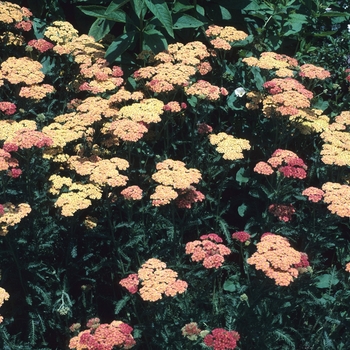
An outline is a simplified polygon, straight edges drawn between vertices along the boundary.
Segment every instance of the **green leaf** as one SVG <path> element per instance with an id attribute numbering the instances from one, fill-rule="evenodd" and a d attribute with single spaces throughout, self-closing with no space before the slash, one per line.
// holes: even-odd
<path id="1" fill-rule="evenodd" d="M 188 1 L 185 3 L 180 2 L 182 1 L 176 1 L 174 6 L 172 10 L 172 13 L 176 14 L 174 13 L 184 12 L 186 11 L 194 8 L 193 4 L 192 6 Z"/>
<path id="2" fill-rule="evenodd" d="M 223 288 L 225 291 L 232 292 L 236 291 L 237 289 L 236 287 L 237 281 L 235 276 L 230 276 L 224 283 Z"/>
<path id="3" fill-rule="evenodd" d="M 236 174 L 236 181 L 241 185 L 243 183 L 247 183 L 249 180 L 249 178 L 244 176 L 245 169 L 243 167 L 239 169 Z"/>
<path id="4" fill-rule="evenodd" d="M 136 31 L 131 31 L 121 35 L 118 37 L 111 43 L 106 52 L 105 57 L 109 63 L 113 62 L 119 57 L 130 47 L 134 40 L 136 33 Z"/>
<path id="5" fill-rule="evenodd" d="M 110 32 L 115 23 L 116 22 L 108 20 L 101 18 L 97 18 L 94 22 L 90 28 L 88 35 L 92 36 L 97 41 L 101 40 L 104 36 Z"/>
<path id="6" fill-rule="evenodd" d="M 238 213 L 240 216 L 240 217 L 244 217 L 246 211 L 248 207 L 246 204 L 242 203 L 237 209 Z"/>
<path id="7" fill-rule="evenodd" d="M 114 311 L 115 315 L 118 315 L 121 310 L 125 307 L 127 303 L 130 299 L 130 297 L 131 296 L 127 295 L 125 296 L 120 300 L 116 303 L 115 309 Z"/>
<path id="8" fill-rule="evenodd" d="M 335 274 L 323 274 L 325 275 L 318 276 L 316 280 L 319 281 L 316 283 L 316 287 L 322 289 L 326 289 L 334 285 L 338 284 L 339 280 L 338 278 L 333 275 Z"/>
<path id="9" fill-rule="evenodd" d="M 145 0 L 145 2 L 148 8 L 154 15 L 162 24 L 165 28 L 169 35 L 173 38 L 174 38 L 173 25 L 171 14 L 169 9 L 167 3 L 161 0 Z"/>
<path id="10" fill-rule="evenodd" d="M 334 31 L 328 31 L 312 34 L 316 37 L 323 37 L 330 36 L 336 33 L 338 31 L 336 30 Z"/>
<path id="11" fill-rule="evenodd" d="M 224 7 L 219 5 L 220 10 L 222 19 L 225 20 L 231 20 L 232 18 L 231 13 Z"/>
<path id="12" fill-rule="evenodd" d="M 107 7 L 95 5 L 88 5 L 84 6 L 77 6 L 77 8 L 81 10 L 86 15 L 98 18 L 105 18 L 105 14 Z"/>
<path id="13" fill-rule="evenodd" d="M 133 8 L 135 12 L 135 13 L 140 20 L 141 16 L 141 13 L 144 12 L 145 14 L 147 7 L 145 3 L 145 0 L 131 0 L 131 3 Z M 142 17 L 143 19 L 143 16 Z"/>
<path id="14" fill-rule="evenodd" d="M 325 12 L 321 14 L 320 13 L 320 17 L 350 17 L 350 13 L 344 12 L 332 11 L 328 11 L 326 12 Z"/>
<path id="15" fill-rule="evenodd" d="M 200 21 L 193 17 L 187 14 L 184 14 L 176 20 L 174 24 L 174 29 L 193 28 L 199 28 L 199 27 L 204 25 L 204 22 Z"/>
<path id="16" fill-rule="evenodd" d="M 327 109 L 329 105 L 329 102 L 325 100 L 324 100 L 321 98 L 319 98 L 316 103 L 313 104 L 313 108 L 318 109 L 323 111 Z"/>
<path id="17" fill-rule="evenodd" d="M 167 42 L 165 38 L 161 32 L 155 29 L 149 29 L 143 32 L 143 41 L 142 46 L 143 44 L 143 50 L 149 50 L 155 53 L 161 52 L 167 48 Z"/>

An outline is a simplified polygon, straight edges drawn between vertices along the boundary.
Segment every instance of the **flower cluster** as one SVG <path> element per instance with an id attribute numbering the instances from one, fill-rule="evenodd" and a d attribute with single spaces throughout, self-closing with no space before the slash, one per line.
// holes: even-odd
<path id="1" fill-rule="evenodd" d="M 193 203 L 195 203 L 199 201 L 201 202 L 205 199 L 205 195 L 199 191 L 196 190 L 194 186 L 189 186 L 189 187 L 185 189 L 181 189 L 177 191 L 179 196 L 175 199 L 175 203 L 178 208 L 185 208 L 189 209 L 191 208 Z"/>
<path id="2" fill-rule="evenodd" d="M 36 101 L 38 101 L 42 99 L 47 96 L 47 95 L 52 93 L 56 91 L 55 90 L 53 86 L 48 84 L 43 84 L 39 85 L 32 85 L 28 87 L 22 87 L 19 93 L 19 96 L 25 98 L 32 99 Z"/>
<path id="3" fill-rule="evenodd" d="M 330 120 L 327 116 L 322 114 L 322 110 L 311 108 L 304 108 L 299 110 L 296 114 L 289 116 L 289 120 L 300 130 L 301 134 L 306 135 L 313 133 L 320 133 L 328 129 Z"/>
<path id="4" fill-rule="evenodd" d="M 92 205 L 91 199 L 101 199 L 102 195 L 102 191 L 101 188 L 92 184 L 85 184 L 73 182 L 70 178 L 64 177 L 57 175 L 52 175 L 48 180 L 52 182 L 52 186 L 49 191 L 49 192 L 55 195 L 60 193 L 60 190 L 65 186 L 67 192 L 61 193 L 55 203 L 55 207 L 61 208 L 61 212 L 63 216 L 74 216 L 75 212 L 79 210 L 85 209 Z"/>
<path id="5" fill-rule="evenodd" d="M 203 199 L 200 193 L 192 192 L 196 190 L 190 184 L 197 184 L 201 178 L 201 174 L 198 170 L 193 168 L 189 169 L 186 168 L 184 163 L 180 161 L 175 161 L 171 159 L 166 160 L 156 165 L 157 172 L 152 175 L 153 180 L 160 184 L 156 188 L 155 193 L 151 195 L 152 205 L 156 206 L 168 204 L 172 200 L 177 198 L 180 194 L 185 195 L 187 190 L 187 201 L 185 197 L 183 202 L 190 203 Z"/>
<path id="6" fill-rule="evenodd" d="M 185 88 L 185 91 L 187 95 L 193 95 L 199 98 L 204 100 L 205 99 L 211 101 L 215 101 L 219 100 L 221 96 L 227 96 L 228 92 L 225 88 L 221 87 L 215 86 L 204 80 L 198 80 L 198 81 L 194 83 L 190 86 Z"/>
<path id="7" fill-rule="evenodd" d="M 277 204 L 271 204 L 268 209 L 270 213 L 271 213 L 275 216 L 281 221 L 287 222 L 292 220 L 292 216 L 295 212 L 295 209 L 292 204 L 287 205 Z"/>
<path id="8" fill-rule="evenodd" d="M 43 53 L 53 48 L 54 46 L 54 45 L 46 40 L 41 38 L 42 39 L 33 39 L 28 42 L 28 45 L 34 48 L 40 52 Z"/>
<path id="9" fill-rule="evenodd" d="M 10 226 L 14 226 L 17 224 L 25 217 L 31 212 L 31 208 L 29 204 L 23 203 L 22 203 L 17 206 L 16 206 L 10 202 L 9 202 L 2 204 L 2 210 L 3 214 L 1 215 L 0 216 L 0 236 L 4 236 L 8 233 L 8 229 Z"/>
<path id="10" fill-rule="evenodd" d="M 10 144 L 11 147 L 6 147 L 9 146 L 5 144 L 3 148 L 0 148 L 0 171 L 8 170 L 7 174 L 11 177 L 15 178 L 20 176 L 22 172 L 19 168 L 17 168 L 19 164 L 17 159 L 12 157 L 10 153 L 9 152 L 13 151 L 17 151 L 18 147 L 16 145 L 12 145 Z"/>
<path id="11" fill-rule="evenodd" d="M 243 150 L 250 150 L 251 147 L 249 141 L 244 139 L 236 138 L 223 132 L 218 133 L 220 134 L 213 134 L 209 135 L 209 140 L 212 145 L 216 145 L 216 151 L 223 154 L 223 158 L 227 160 L 236 160 L 244 158 L 243 154 Z"/>
<path id="12" fill-rule="evenodd" d="M 205 123 L 200 123 L 199 125 L 198 123 L 198 128 L 197 130 L 199 134 L 208 134 L 212 132 L 213 130 L 213 128 L 209 125 Z"/>
<path id="13" fill-rule="evenodd" d="M 232 238 L 242 243 L 249 242 L 251 236 L 250 235 L 250 234 L 244 231 L 237 231 L 232 234 Z"/>
<path id="14" fill-rule="evenodd" d="M 31 22 L 27 19 L 33 15 L 26 7 L 21 7 L 18 5 L 10 2 L 4 1 L 0 1 L 0 23 L 11 24 L 16 23 L 17 28 L 20 29 L 27 30 L 28 28 L 31 29 Z M 28 27 L 29 25 L 30 23 L 30 27 Z"/>
<path id="15" fill-rule="evenodd" d="M 177 279 L 178 274 L 173 270 L 166 268 L 166 264 L 158 259 L 154 258 L 151 258 L 142 265 L 137 274 L 132 274 L 120 281 L 121 285 L 128 289 L 129 292 L 134 293 L 138 292 L 138 285 L 141 280 L 141 287 L 139 290 L 140 295 L 143 300 L 153 302 L 162 299 L 162 294 L 169 296 L 173 296 L 184 293 L 187 289 L 187 284 L 184 280 Z"/>
<path id="16" fill-rule="evenodd" d="M 288 286 L 299 273 L 295 265 L 300 263 L 302 259 L 301 253 L 292 248 L 287 238 L 270 233 L 266 233 L 262 235 L 260 242 L 257 245 L 257 251 L 251 257 L 247 259 L 248 264 L 255 265 L 256 270 L 262 270 L 269 278 L 274 279 L 276 284 L 282 286 Z"/>
<path id="17" fill-rule="evenodd" d="M 188 338 L 190 340 L 194 341 L 198 339 L 198 335 L 199 337 L 203 331 L 199 328 L 198 329 L 198 324 L 195 322 L 190 322 L 181 328 L 182 334 L 183 336 Z"/>
<path id="18" fill-rule="evenodd" d="M 6 301 L 8 300 L 10 296 L 6 291 L 6 290 L 0 287 L 0 308 L 3 304 L 5 300 Z M 3 321 L 3 316 L 0 315 L 0 323 L 4 322 Z"/>
<path id="19" fill-rule="evenodd" d="M 337 215 L 341 217 L 350 217 L 350 209 L 349 205 L 350 197 L 350 186 L 346 185 L 342 185 L 338 183 L 328 182 L 322 185 L 322 189 L 324 192 L 323 197 L 323 201 L 328 204 L 328 208 L 332 213 Z"/>
<path id="20" fill-rule="evenodd" d="M 307 254 L 303 252 L 301 252 L 301 259 L 299 263 L 292 265 L 298 270 L 299 274 L 307 272 L 310 265 Z"/>
<path id="21" fill-rule="evenodd" d="M 199 262 L 203 261 L 203 266 L 208 269 L 221 267 L 224 261 L 224 256 L 231 254 L 231 250 L 223 244 L 220 244 L 224 241 L 215 233 L 211 233 L 206 235 L 202 235 L 199 240 L 192 241 L 187 243 L 185 249 L 186 254 L 190 254 L 192 262 L 193 261 Z"/>
<path id="22" fill-rule="evenodd" d="M 243 40 L 249 35 L 244 32 L 237 29 L 231 26 L 222 27 L 215 25 L 211 25 L 205 32 L 206 36 L 211 39 L 210 42 L 216 49 L 231 50 L 231 44 L 237 41 Z"/>
<path id="23" fill-rule="evenodd" d="M 11 115 L 15 113 L 16 111 L 16 105 L 14 103 L 8 102 L 2 101 L 4 102 L 0 102 L 0 111 L 4 113 L 6 115 Z"/>
<path id="24" fill-rule="evenodd" d="M 324 193 L 325 192 L 320 189 L 315 187 L 307 187 L 302 193 L 302 195 L 307 196 L 309 200 L 315 203 L 316 203 L 322 200 Z"/>
<path id="25" fill-rule="evenodd" d="M 231 350 L 236 348 L 237 344 L 237 342 L 240 338 L 240 336 L 238 332 L 234 331 L 228 331 L 224 329 L 220 328 L 216 328 L 211 331 L 211 333 L 207 334 L 204 338 L 204 342 L 207 346 L 212 348 L 214 350 Z"/>
<path id="26" fill-rule="evenodd" d="M 79 175 L 85 176 L 89 176 L 89 180 L 96 185 L 101 186 L 109 186 L 114 187 L 125 186 L 127 182 L 128 178 L 125 176 L 120 174 L 119 170 L 125 170 L 129 167 L 129 163 L 125 160 L 117 157 L 114 157 L 110 159 L 102 159 L 97 156 L 92 156 L 88 158 L 84 157 L 76 156 L 71 156 L 68 160 L 68 164 L 70 168 L 75 170 Z"/>
<path id="27" fill-rule="evenodd" d="M 266 163 L 262 161 L 257 163 L 254 168 L 254 172 L 265 175 L 269 175 L 273 174 L 275 170 L 282 174 L 286 177 L 290 177 L 294 178 L 303 179 L 306 177 L 307 173 L 306 174 L 307 167 L 301 158 L 298 157 L 294 152 L 287 150 L 277 149 L 267 161 Z"/>
<path id="28" fill-rule="evenodd" d="M 306 77 L 310 79 L 318 79 L 323 80 L 330 77 L 331 76 L 330 72 L 321 67 L 314 66 L 313 64 L 303 64 L 300 68 L 299 75 L 302 77 Z"/>
<path id="29" fill-rule="evenodd" d="M 127 200 L 138 200 L 142 199 L 143 192 L 141 188 L 139 186 L 135 185 L 134 186 L 130 186 L 121 191 L 121 195 Z"/>
<path id="30" fill-rule="evenodd" d="M 71 339 L 69 345 L 69 349 L 84 350 L 112 350 L 116 347 L 126 349 L 131 349 L 136 343 L 134 339 L 131 334 L 133 328 L 126 324 L 120 321 L 113 321 L 109 324 L 100 324 L 98 323 L 89 329 L 81 332 L 76 336 Z"/>
<path id="31" fill-rule="evenodd" d="M 335 122 L 329 125 L 329 127 L 321 133 L 321 137 L 325 143 L 323 144 L 321 152 L 321 159 L 325 164 L 343 166 L 350 166 L 350 133 L 347 129 L 350 124 L 350 111 L 345 111 L 335 118 Z"/>
<path id="32" fill-rule="evenodd" d="M 53 42 L 57 44 L 63 44 L 72 41 L 72 39 L 78 36 L 78 32 L 69 22 L 63 21 L 54 21 L 51 26 L 47 27 L 46 31 L 45 31 L 44 35 Z"/>
<path id="33" fill-rule="evenodd" d="M 37 148 L 48 147 L 53 144 L 53 140 L 49 137 L 39 131 L 33 130 L 29 130 L 24 128 L 14 132 L 14 134 L 9 136 L 4 145 L 8 144 L 12 144 L 16 145 L 19 149 L 28 149 L 32 147 L 39 147 Z"/>

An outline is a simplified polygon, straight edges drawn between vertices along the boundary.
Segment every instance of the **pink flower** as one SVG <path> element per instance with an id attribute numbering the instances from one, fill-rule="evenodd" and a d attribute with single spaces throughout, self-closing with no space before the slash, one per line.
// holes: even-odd
<path id="1" fill-rule="evenodd" d="M 123 279 L 118 283 L 122 286 L 128 290 L 131 294 L 135 294 L 138 290 L 139 280 L 138 274 L 131 274 L 126 278 Z"/>
<path id="2" fill-rule="evenodd" d="M 275 204 L 271 204 L 269 207 L 269 212 L 273 214 L 274 216 L 278 217 L 279 220 L 286 222 L 290 221 L 292 219 L 292 215 L 295 213 L 295 209 L 294 208 L 291 204 L 289 205 Z"/>
<path id="3" fill-rule="evenodd" d="M 234 331 L 226 331 L 225 329 L 219 328 L 215 328 L 211 333 L 206 335 L 204 338 L 204 344 L 216 350 L 224 350 L 235 349 L 237 345 L 237 341 L 241 338 L 238 332 Z"/>
<path id="4" fill-rule="evenodd" d="M 250 235 L 250 234 L 244 231 L 239 231 L 237 232 L 236 232 L 232 234 L 232 238 L 237 240 L 243 243 L 249 240 L 251 236 Z"/>
<path id="5" fill-rule="evenodd" d="M 16 111 L 16 105 L 10 102 L 0 102 L 0 111 L 2 112 L 6 115 L 11 115 L 15 113 Z"/>
<path id="6" fill-rule="evenodd" d="M 49 42 L 44 39 L 37 39 L 39 40 L 34 39 L 32 41 L 31 39 L 28 43 L 29 46 L 33 47 L 42 53 L 47 51 L 53 48 L 54 46 L 53 44 Z"/>
<path id="7" fill-rule="evenodd" d="M 18 146 L 16 144 L 10 143 L 4 143 L 3 148 L 4 151 L 9 152 L 16 152 L 18 150 Z"/>
<path id="8" fill-rule="evenodd" d="M 9 176 L 13 178 L 17 178 L 22 174 L 22 170 L 18 168 L 13 168 L 9 170 L 7 174 Z"/>
<path id="9" fill-rule="evenodd" d="M 4 215 L 5 211 L 4 213 L 4 206 L 0 204 L 0 216 Z"/>
<path id="10" fill-rule="evenodd" d="M 25 31 L 30 31 L 32 27 L 32 22 L 30 21 L 20 21 L 22 22 L 18 22 L 15 26 L 15 28 L 24 30 Z"/>
<path id="11" fill-rule="evenodd" d="M 213 128 L 209 125 L 205 123 L 200 123 L 199 125 L 198 123 L 198 128 L 197 130 L 199 134 L 207 134 L 212 132 L 213 130 Z"/>
<path id="12" fill-rule="evenodd" d="M 307 187 L 302 193 L 302 195 L 307 196 L 309 200 L 315 203 L 321 201 L 325 192 L 322 190 L 318 188 L 314 187 Z"/>

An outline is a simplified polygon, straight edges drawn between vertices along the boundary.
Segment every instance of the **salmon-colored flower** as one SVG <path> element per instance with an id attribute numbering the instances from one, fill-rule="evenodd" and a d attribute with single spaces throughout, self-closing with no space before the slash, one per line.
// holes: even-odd
<path id="1" fill-rule="evenodd" d="M 197 339 L 200 334 L 202 330 L 199 327 L 198 329 L 198 325 L 196 322 L 192 322 L 187 324 L 181 328 L 182 334 L 183 336 L 188 338 L 190 340 L 197 340 Z"/>
<path id="2" fill-rule="evenodd" d="M 0 308 L 3 304 L 3 302 L 8 300 L 10 296 L 9 293 L 6 292 L 6 290 L 0 287 Z M 0 323 L 4 322 L 3 321 L 3 318 L 0 314 Z"/>
<path id="3" fill-rule="evenodd" d="M 220 328 L 216 328 L 204 337 L 204 342 L 206 346 L 210 347 L 214 350 L 232 350 L 236 348 L 237 344 L 237 342 L 240 338 L 240 336 L 238 332 L 234 331 L 228 331 L 224 329 Z"/>
<path id="4" fill-rule="evenodd" d="M 138 200 L 142 199 L 143 192 L 141 188 L 139 186 L 133 185 L 135 186 L 130 186 L 121 191 L 121 195 L 127 200 Z"/>
<path id="5" fill-rule="evenodd" d="M 286 222 L 291 221 L 292 217 L 292 216 L 295 212 L 295 209 L 292 204 L 288 205 L 276 204 L 271 204 L 268 209 L 270 213 L 271 213 L 275 216 L 278 217 L 279 220 Z"/>
<path id="6" fill-rule="evenodd" d="M 244 231 L 239 231 L 237 232 L 236 232 L 232 234 L 232 238 L 239 241 L 243 243 L 249 241 L 250 237 L 251 237 L 250 234 Z"/>
<path id="7" fill-rule="evenodd" d="M 307 196 L 309 200 L 315 203 L 320 201 L 321 200 L 322 200 L 324 193 L 325 192 L 320 189 L 315 187 L 307 187 L 302 193 L 302 195 Z"/>

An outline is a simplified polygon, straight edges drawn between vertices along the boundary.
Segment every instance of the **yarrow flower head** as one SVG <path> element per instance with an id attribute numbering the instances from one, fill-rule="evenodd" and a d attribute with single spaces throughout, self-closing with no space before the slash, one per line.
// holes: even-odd
<path id="1" fill-rule="evenodd" d="M 208 269 L 221 267 L 224 261 L 224 256 L 231 254 L 231 250 L 222 243 L 222 239 L 217 234 L 211 233 L 206 235 L 202 235 L 199 240 L 187 243 L 185 249 L 186 254 L 191 254 L 191 261 L 202 262 L 203 266 Z"/>
<path id="2" fill-rule="evenodd" d="M 131 349 L 136 343 L 131 333 L 134 329 L 127 324 L 120 321 L 113 321 L 109 324 L 96 324 L 89 329 L 81 332 L 76 336 L 72 338 L 69 343 L 69 349 L 83 350 L 112 350 L 116 347 L 126 349 Z M 97 317 L 93 320 L 99 320 Z"/>
<path id="3" fill-rule="evenodd" d="M 240 338 L 240 336 L 238 332 L 234 331 L 228 331 L 224 329 L 220 328 L 215 328 L 217 329 L 212 330 L 210 334 L 207 334 L 204 338 L 204 342 L 207 346 L 212 348 L 214 350 L 231 350 L 236 348 L 237 344 L 237 342 Z"/>
<path id="4" fill-rule="evenodd" d="M 142 265 L 137 274 L 132 274 L 120 281 L 120 284 L 133 294 L 139 291 L 140 295 L 143 300 L 153 302 L 162 299 L 162 294 L 169 296 L 173 296 L 184 293 L 187 289 L 187 282 L 177 279 L 178 273 L 166 267 L 165 263 L 155 258 L 151 258 Z M 142 287 L 138 290 L 139 281 Z"/>
<path id="5" fill-rule="evenodd" d="M 25 217 L 31 212 L 31 208 L 29 204 L 24 203 L 20 203 L 17 207 L 10 202 L 5 202 L 7 203 L 2 204 L 2 211 L 5 213 L 2 215 L 0 215 L 0 236 L 4 236 L 8 233 L 8 229 L 10 226 L 14 226 L 17 224 Z"/>
<path id="6" fill-rule="evenodd" d="M 14 103 L 8 102 L 0 102 L 0 111 L 4 113 L 6 115 L 13 115 L 16 111 L 16 105 Z"/>
<path id="7" fill-rule="evenodd" d="M 190 86 L 184 89 L 187 95 L 192 95 L 196 96 L 200 99 L 205 99 L 210 101 L 214 101 L 219 100 L 221 96 L 226 96 L 228 95 L 228 91 L 224 88 L 220 88 L 217 86 L 215 86 L 206 81 L 202 80 L 198 80 L 198 81 L 194 83 Z"/>
<path id="8" fill-rule="evenodd" d="M 181 331 L 183 336 L 188 338 L 188 339 L 193 341 L 198 339 L 198 337 L 202 331 L 199 327 L 198 329 L 198 324 L 195 322 L 191 322 L 182 327 Z"/>
<path id="9" fill-rule="evenodd" d="M 350 186 L 346 185 L 339 184 L 339 183 L 328 182 L 322 185 L 322 189 L 324 192 L 323 201 L 328 204 L 328 208 L 332 213 L 337 215 L 341 217 L 350 217 L 350 209 L 349 205 L 350 199 Z"/>
<path id="10" fill-rule="evenodd" d="M 236 240 L 241 242 L 242 243 L 248 242 L 250 239 L 250 234 L 244 231 L 238 231 L 232 234 L 232 238 Z"/>
<path id="11" fill-rule="evenodd" d="M 323 80 L 330 77 L 331 76 L 330 72 L 321 67 L 318 67 L 311 64 L 302 64 L 304 65 L 300 66 L 300 70 L 299 75 L 302 77 L 306 77 L 310 79 L 318 79 Z"/>
<path id="12" fill-rule="evenodd" d="M 189 209 L 191 208 L 193 203 L 195 203 L 199 201 L 201 202 L 205 199 L 205 195 L 192 186 L 191 186 L 186 189 L 182 189 L 178 190 L 178 195 L 179 195 L 175 200 L 175 204 L 176 204 L 178 208 L 185 208 Z"/>
<path id="13" fill-rule="evenodd" d="M 249 141 L 244 139 L 236 138 L 223 132 L 218 133 L 220 134 L 212 134 L 208 136 L 209 140 L 212 145 L 216 145 L 216 151 L 223 154 L 223 159 L 230 160 L 238 160 L 244 158 L 243 153 L 244 150 L 250 150 L 251 147 Z"/>
<path id="14" fill-rule="evenodd" d="M 130 186 L 121 191 L 121 195 L 127 200 L 138 200 L 142 199 L 143 192 L 141 188 L 139 186 L 133 185 L 135 186 Z"/>
<path id="15" fill-rule="evenodd" d="M 302 193 L 302 195 L 307 196 L 309 200 L 315 203 L 316 203 L 322 200 L 324 193 L 324 191 L 318 188 L 314 187 L 307 187 Z"/>
<path id="16" fill-rule="evenodd" d="M 3 304 L 5 300 L 6 301 L 8 300 L 10 296 L 9 293 L 6 292 L 6 290 L 0 287 L 0 308 Z M 3 321 L 3 316 L 0 315 L 0 323 L 4 322 Z"/>
<path id="17" fill-rule="evenodd" d="M 262 270 L 268 278 L 274 279 L 276 284 L 282 286 L 287 286 L 298 276 L 299 272 L 295 265 L 301 263 L 301 253 L 292 248 L 286 238 L 281 236 L 270 233 L 266 233 L 262 235 L 260 242 L 257 245 L 257 251 L 251 257 L 247 259 L 248 264 L 255 265 L 256 270 Z"/>
<path id="18" fill-rule="evenodd" d="M 306 177 L 307 173 L 306 174 L 307 167 L 301 158 L 298 157 L 294 152 L 287 150 L 277 149 L 267 161 L 268 162 L 260 162 L 254 167 L 254 171 L 258 173 L 266 175 L 270 175 L 274 173 L 274 169 L 281 173 L 286 177 L 290 177 L 294 178 L 303 179 Z"/>
<path id="19" fill-rule="evenodd" d="M 292 204 L 287 205 L 279 204 L 271 204 L 268 209 L 270 213 L 271 213 L 275 216 L 281 221 L 287 222 L 292 220 L 292 216 L 295 212 L 295 209 Z"/>
<path id="20" fill-rule="evenodd" d="M 213 128 L 209 125 L 205 123 L 200 123 L 199 125 L 198 123 L 198 128 L 197 130 L 199 134 L 208 134 L 212 132 L 213 130 Z"/>

